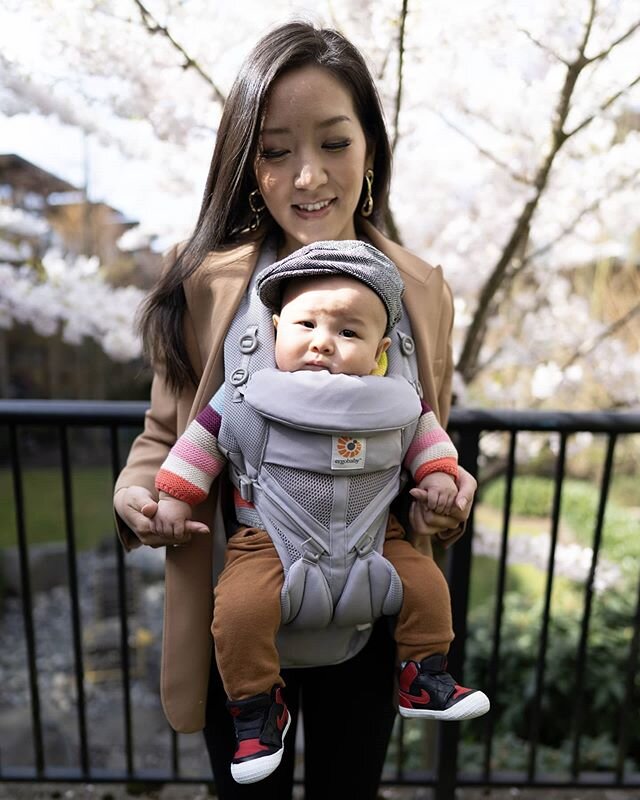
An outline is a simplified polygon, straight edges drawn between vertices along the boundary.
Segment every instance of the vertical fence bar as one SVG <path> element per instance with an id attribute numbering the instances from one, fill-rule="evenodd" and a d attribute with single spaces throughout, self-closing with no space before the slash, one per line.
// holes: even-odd
<path id="1" fill-rule="evenodd" d="M 395 777 L 396 781 L 401 781 L 404 771 L 404 764 L 406 755 L 405 750 L 405 731 L 404 718 L 398 715 L 397 722 L 397 744 L 395 764 Z"/>
<path id="2" fill-rule="evenodd" d="M 584 606 L 577 656 L 577 668 L 574 699 L 573 734 L 571 768 L 571 776 L 577 780 L 580 770 L 580 747 L 584 684 L 588 655 L 588 641 L 596 571 L 602 537 L 602 532 L 611 476 L 616 439 L 616 434 L 608 436 L 608 443 L 600 489 L 599 502 L 595 526 L 591 563 L 585 585 Z"/>
<path id="3" fill-rule="evenodd" d="M 176 731 L 171 727 L 171 754 L 172 776 L 174 778 L 179 778 L 179 758 L 178 735 Z"/>
<path id="4" fill-rule="evenodd" d="M 615 775 L 617 784 L 624 785 L 624 764 L 627 748 L 629 732 L 629 720 L 637 713 L 637 709 L 633 704 L 633 697 L 636 675 L 639 667 L 640 643 L 640 582 L 639 580 L 632 637 L 630 648 L 625 684 L 625 694 L 620 709 L 618 732 L 618 748 Z"/>
<path id="5" fill-rule="evenodd" d="M 494 617 L 492 650 L 488 668 L 487 692 L 492 703 L 485 724 L 485 748 L 483 769 L 485 782 L 489 782 L 491 773 L 491 763 L 493 739 L 495 726 L 496 703 L 499 681 L 500 651 L 506 580 L 509 530 L 512 502 L 513 481 L 515 472 L 515 460 L 517 431 L 510 434 L 505 487 L 501 541 L 496 592 L 496 601 Z"/>
<path id="6" fill-rule="evenodd" d="M 117 571 L 118 597 L 118 608 L 120 632 L 120 656 L 122 672 L 123 706 L 126 772 L 129 777 L 133 775 L 134 768 L 131 701 L 131 682 L 129 648 L 129 631 L 127 607 L 126 574 L 124 559 L 124 550 L 116 536 L 115 542 Z M 111 425 L 109 429 L 110 439 L 111 473 L 114 485 L 121 468 L 120 453 L 117 425 Z"/>
<path id="7" fill-rule="evenodd" d="M 67 551 L 68 574 L 72 621 L 72 630 L 74 653 L 77 700 L 77 712 L 80 743 L 80 760 L 83 777 L 89 778 L 89 758 L 84 687 L 84 669 L 81 636 L 82 628 L 77 575 L 77 563 L 70 461 L 68 439 L 68 428 L 62 424 L 59 428 L 63 484 L 64 511 Z"/>
<path id="8" fill-rule="evenodd" d="M 34 631 L 31 587 L 25 519 L 21 461 L 18 446 L 17 425 L 9 424 L 9 430 L 16 523 L 22 596 L 22 606 L 28 664 L 32 729 L 36 773 L 39 777 L 43 776 L 45 765 L 42 724 L 39 691 L 37 676 L 36 644 Z"/>
<path id="9" fill-rule="evenodd" d="M 555 484 L 552 513 L 552 525 L 543 615 L 536 668 L 535 693 L 531 721 L 529 738 L 530 744 L 527 774 L 527 781 L 531 784 L 535 783 L 536 757 L 540 731 L 542 696 L 543 692 L 551 601 L 555 568 L 555 556 L 558 534 L 562 491 L 566 454 L 567 433 L 561 432 L 559 452 L 556 462 Z"/>
<path id="10" fill-rule="evenodd" d="M 466 639 L 470 576 L 471 572 L 472 546 L 474 523 L 472 508 L 464 536 L 458 541 L 453 549 L 449 571 L 448 580 L 452 590 L 452 606 L 453 628 L 456 633 L 448 658 L 449 670 L 461 683 L 463 679 L 464 649 Z M 458 750 L 460 730 L 460 722 L 448 722 L 439 726 L 439 736 L 437 782 L 434 793 L 435 800 L 451 800 L 454 796 L 458 778 Z M 473 475 L 477 476 L 479 449 L 479 429 L 468 430 L 459 447 L 459 463 Z"/>

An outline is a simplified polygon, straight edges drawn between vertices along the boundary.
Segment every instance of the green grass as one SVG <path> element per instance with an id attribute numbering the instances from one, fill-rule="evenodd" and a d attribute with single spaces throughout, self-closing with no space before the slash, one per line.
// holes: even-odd
<path id="1" fill-rule="evenodd" d="M 605 557 L 617 563 L 632 568 L 640 556 L 640 518 L 637 503 L 637 494 L 630 496 L 628 485 L 617 480 L 607 501 L 603 530 L 603 545 Z M 599 499 L 599 488 L 590 483 L 568 478 L 563 484 L 560 526 L 561 536 L 566 535 L 565 541 L 574 541 L 589 548 L 593 542 Z M 511 525 L 514 533 L 522 532 L 534 533 L 536 529 L 550 531 L 550 518 L 554 486 L 550 479 L 532 476 L 516 476 L 513 486 L 512 513 Z M 493 528 L 499 530 L 497 523 L 504 497 L 504 479 L 496 479 L 483 489 L 476 511 L 480 522 L 485 522 L 493 514 L 494 520 Z M 633 502 L 623 504 L 624 500 Z"/>
<path id="2" fill-rule="evenodd" d="M 85 467 L 72 470 L 72 491 L 76 545 L 78 549 L 87 549 L 112 534 L 114 530 L 112 514 L 112 481 L 110 471 L 107 467 Z M 28 543 L 33 544 L 65 540 L 64 501 L 63 497 L 62 474 L 58 467 L 23 470 L 23 487 L 25 522 Z M 12 478 L 10 470 L 4 469 L 0 471 L 0 547 L 16 546 L 16 520 Z"/>

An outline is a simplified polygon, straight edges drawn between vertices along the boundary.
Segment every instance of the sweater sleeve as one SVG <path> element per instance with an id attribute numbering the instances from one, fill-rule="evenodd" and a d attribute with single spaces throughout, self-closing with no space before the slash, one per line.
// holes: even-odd
<path id="1" fill-rule="evenodd" d="M 155 480 L 155 488 L 191 505 L 195 505 L 201 502 L 207 497 L 213 482 L 218 476 L 227 462 L 218 445 L 218 436 L 222 419 L 224 384 L 216 393 L 209 403 L 196 417 L 178 439 L 160 468 Z"/>
<path id="2" fill-rule="evenodd" d="M 457 452 L 451 440 L 443 427 L 439 424 L 433 410 L 422 400 L 422 412 L 413 439 L 405 457 L 404 466 L 409 470 L 417 485 L 426 475 L 438 472 L 444 472 L 458 478 L 458 463 Z"/>

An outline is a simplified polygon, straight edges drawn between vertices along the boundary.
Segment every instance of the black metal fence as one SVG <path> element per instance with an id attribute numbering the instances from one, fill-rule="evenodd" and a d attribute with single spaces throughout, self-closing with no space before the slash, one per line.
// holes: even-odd
<path id="1" fill-rule="evenodd" d="M 636 702 L 640 689 L 640 559 L 626 564 L 625 592 L 633 595 L 619 671 L 602 673 L 601 680 L 613 687 L 615 730 L 608 731 L 609 763 L 592 770 L 582 768 L 583 716 L 592 699 L 586 675 L 591 653 L 590 637 L 612 482 L 619 473 L 632 474 L 640 445 L 640 413 L 574 413 L 453 410 L 450 427 L 457 440 L 461 463 L 479 478 L 480 490 L 490 475 L 501 474 L 505 497 L 493 527 L 491 632 L 485 643 L 483 687 L 491 698 L 498 697 L 508 674 L 504 628 L 511 545 L 514 539 L 512 509 L 514 488 L 521 460 L 520 447 L 533 448 L 552 476 L 553 488 L 541 576 L 541 610 L 534 637 L 533 672 L 527 679 L 531 698 L 517 744 L 524 753 L 517 765 L 503 763 L 496 752 L 517 740 L 505 738 L 499 702 L 480 720 L 440 725 L 398 720 L 384 776 L 387 785 L 434 787 L 438 799 L 453 798 L 456 786 L 496 786 L 640 788 L 640 753 L 636 752 L 640 715 Z M 14 532 L 20 587 L 13 602 L 19 606 L 24 636 L 24 715 L 28 718 L 29 755 L 12 764 L 15 712 L 8 713 L 9 697 L 1 698 L 11 684 L 6 665 L 0 680 L 0 781 L 45 782 L 211 782 L 207 766 L 185 754 L 184 738 L 166 729 L 167 750 L 161 767 L 148 768 L 138 757 L 141 736 L 136 733 L 138 667 L 131 629 L 130 569 L 121 549 L 113 543 L 117 663 L 109 678 L 118 685 L 118 733 L 111 745 L 121 759 L 95 758 L 91 745 L 94 736 L 88 716 L 88 672 L 85 628 L 88 615 L 82 593 L 73 474 L 85 464 L 103 463 L 111 482 L 117 475 L 133 435 L 140 429 L 145 403 L 17 401 L 0 401 L 0 466 L 5 483 L 2 530 Z M 44 461 L 52 465 L 61 487 L 70 635 L 70 680 L 62 688 L 73 717 L 77 747 L 63 758 L 51 758 L 47 751 L 47 725 L 43 712 L 42 670 L 38 648 L 40 624 L 35 614 L 28 512 L 25 496 L 25 464 L 40 464 Z M 540 768 L 540 755 L 546 739 L 544 726 L 549 713 L 549 653 L 553 595 L 561 544 L 563 486 L 570 467 L 587 448 L 591 477 L 597 472 L 598 501 L 590 521 L 590 545 L 581 552 L 586 561 L 583 577 L 577 579 L 581 601 L 568 707 L 557 708 L 554 713 L 566 720 L 569 758 L 563 769 Z M 455 640 L 449 659 L 450 671 L 460 678 L 469 668 L 469 617 L 474 568 L 479 559 L 476 547 L 482 526 L 475 507 L 466 534 L 447 555 L 446 570 L 452 590 Z M 80 450 L 69 443 L 72 436 L 85 442 Z M 106 487 L 104 501 L 108 505 L 110 492 Z"/>

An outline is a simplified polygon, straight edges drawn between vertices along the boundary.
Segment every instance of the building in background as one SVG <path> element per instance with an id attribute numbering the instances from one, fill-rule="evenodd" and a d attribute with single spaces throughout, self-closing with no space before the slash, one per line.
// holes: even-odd
<path id="1" fill-rule="evenodd" d="M 160 267 L 160 255 L 152 250 L 150 238 L 136 235 L 137 221 L 129 219 L 119 211 L 105 203 L 89 201 L 84 191 L 16 154 L 0 154 L 0 260 L 11 263 L 37 263 L 48 249 L 55 248 L 64 256 L 97 256 L 103 276 L 115 285 L 135 285 L 146 289 L 153 283 Z"/>
<path id="2" fill-rule="evenodd" d="M 138 232 L 137 223 L 106 203 L 87 200 L 85 191 L 16 154 L 0 154 L 0 262 L 18 268 L 28 265 L 45 281 L 46 273 L 43 260 L 47 254 L 55 253 L 63 264 L 84 256 L 91 260 L 88 264 L 112 287 L 133 286 L 146 291 L 154 282 L 160 269 L 161 255 L 153 250 L 151 240 Z M 124 363 L 112 361 L 95 341 L 85 337 L 81 344 L 68 344 L 58 332 L 48 336 L 37 334 L 27 320 L 4 327 L 0 318 L 0 397 L 68 399 L 125 399 L 145 396 L 148 389 L 148 376 L 139 359 Z"/>

